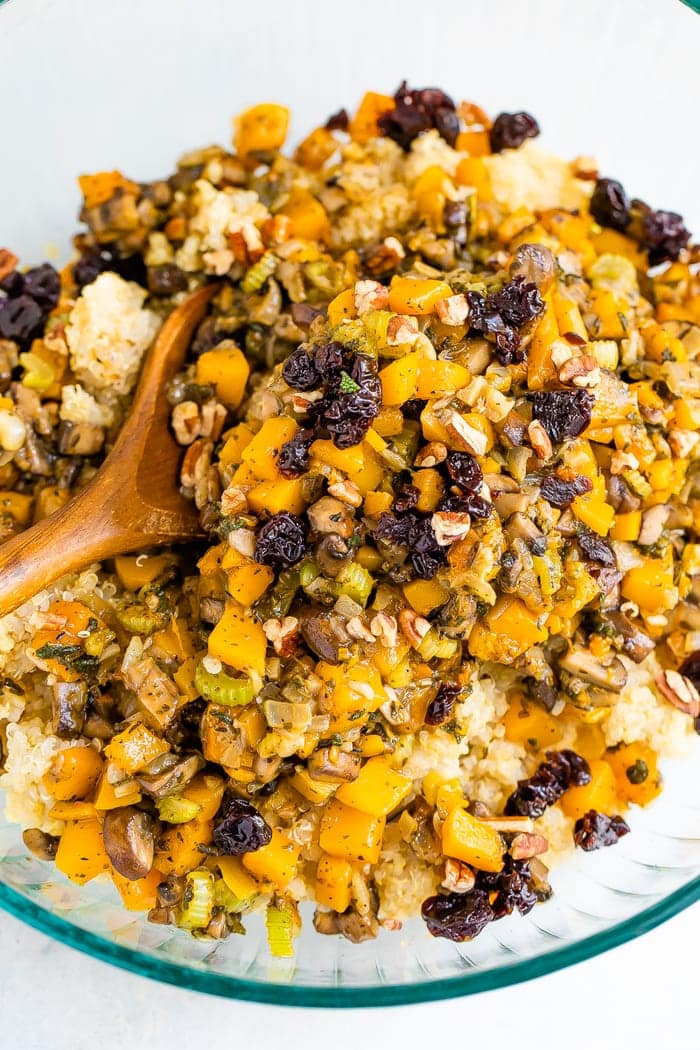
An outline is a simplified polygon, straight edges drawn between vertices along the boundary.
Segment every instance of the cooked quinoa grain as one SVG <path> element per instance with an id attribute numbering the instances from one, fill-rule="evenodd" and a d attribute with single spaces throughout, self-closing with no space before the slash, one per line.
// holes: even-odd
<path id="1" fill-rule="evenodd" d="M 277 104 L 256 105 L 235 120 L 235 152 L 214 146 L 190 152 L 167 179 L 137 184 L 117 171 L 81 176 L 83 231 L 75 238 L 76 258 L 59 274 L 48 264 L 23 273 L 9 249 L 0 253 L 0 536 L 10 536 L 58 509 L 94 475 L 126 415 L 141 362 L 168 311 L 206 282 L 218 283 L 209 313 L 196 330 L 187 363 L 166 391 L 183 460 L 179 479 L 209 538 L 206 549 L 142 551 L 67 577 L 0 621 L 0 728 L 7 813 L 70 880 L 111 879 L 128 906 L 206 937 L 239 932 L 248 910 L 265 906 L 272 952 L 290 954 L 301 899 L 316 900 L 315 929 L 360 941 L 422 914 L 431 934 L 459 941 L 550 896 L 545 867 L 570 851 L 612 844 L 629 828 L 624 818 L 662 790 L 658 760 L 687 752 L 700 711 L 698 432 L 700 428 L 700 289 L 696 253 L 680 215 L 639 202 L 586 157 L 570 163 L 541 151 L 535 118 L 519 111 L 491 119 L 476 105 L 403 83 L 393 97 L 368 92 L 352 118 L 339 114 L 284 154 L 289 112 Z"/>

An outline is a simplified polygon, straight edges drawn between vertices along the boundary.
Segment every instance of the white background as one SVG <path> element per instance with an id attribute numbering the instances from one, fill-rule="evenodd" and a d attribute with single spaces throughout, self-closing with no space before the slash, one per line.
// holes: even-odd
<path id="1" fill-rule="evenodd" d="M 119 165 L 139 179 L 163 174 L 180 150 L 228 136 L 232 112 L 265 96 L 294 106 L 293 138 L 343 103 L 352 106 L 366 87 L 390 92 L 405 75 L 416 85 L 436 84 L 481 103 L 491 111 L 526 108 L 540 119 L 546 144 L 569 156 L 595 153 L 605 169 L 654 206 L 680 209 L 697 232 L 700 228 L 698 117 L 700 110 L 700 19 L 675 0 L 440 0 L 265 0 L 15 0 L 0 9 L 0 82 L 3 86 L 0 195 L 0 243 L 19 249 L 34 263 L 48 241 L 65 245 L 74 226 L 76 173 Z M 301 1012 L 219 1000 L 148 982 L 79 955 L 0 914 L 0 1050 L 193 1050 L 199 1046 L 327 1050 L 368 1047 L 481 1049 L 636 1050 L 700 1046 L 699 979 L 700 908 L 696 907 L 640 940 L 576 967 L 530 983 L 461 1001 L 365 1012 Z"/>

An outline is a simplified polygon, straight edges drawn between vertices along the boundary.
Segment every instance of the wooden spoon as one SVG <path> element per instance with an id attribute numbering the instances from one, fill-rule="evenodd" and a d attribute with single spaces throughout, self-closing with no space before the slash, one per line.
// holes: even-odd
<path id="1" fill-rule="evenodd" d="M 178 492 L 181 451 L 168 428 L 170 408 L 164 395 L 165 384 L 181 367 L 195 327 L 203 317 L 216 286 L 206 286 L 192 294 L 167 317 L 144 364 L 131 411 L 113 447 L 91 482 L 62 508 L 0 546 L 0 616 L 12 611 L 38 592 L 66 574 L 80 570 L 92 563 L 141 548 L 173 544 L 203 536 L 196 508 Z"/>

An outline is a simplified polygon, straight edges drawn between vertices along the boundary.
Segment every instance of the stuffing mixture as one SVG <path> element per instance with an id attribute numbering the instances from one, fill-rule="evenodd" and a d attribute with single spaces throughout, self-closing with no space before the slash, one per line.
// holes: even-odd
<path id="1" fill-rule="evenodd" d="M 243 932 L 248 911 L 264 910 L 272 953 L 292 954 L 300 900 L 315 900 L 315 930 L 361 941 L 419 915 L 432 935 L 464 941 L 513 910 L 524 914 L 551 894 L 547 868 L 563 851 L 608 848 L 630 831 L 626 817 L 661 791 L 658 759 L 687 750 L 700 724 L 700 488 L 700 258 L 680 215 L 638 201 L 586 156 L 568 163 L 539 149 L 537 122 L 524 111 L 490 118 L 478 105 L 403 84 L 393 97 L 369 92 L 352 118 L 342 109 L 285 155 L 288 109 L 258 104 L 235 119 L 232 151 L 213 146 L 186 154 L 170 177 L 142 185 L 115 171 L 80 177 L 83 205 L 74 261 L 59 273 L 48 263 L 24 270 L 9 248 L 0 252 L 0 536 L 10 537 L 63 506 L 95 473 L 124 420 L 142 360 L 169 311 L 205 282 L 218 287 L 183 369 L 167 387 L 174 433 L 183 450 L 180 484 L 199 512 L 208 542 L 124 556 L 64 579 L 0 621 L 0 729 L 7 814 L 23 827 L 26 847 L 77 883 L 110 878 L 127 908 L 212 939 Z"/>

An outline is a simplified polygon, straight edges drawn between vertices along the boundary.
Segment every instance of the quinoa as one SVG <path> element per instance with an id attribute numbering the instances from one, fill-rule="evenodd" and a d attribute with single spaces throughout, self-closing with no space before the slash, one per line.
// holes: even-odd
<path id="1" fill-rule="evenodd" d="M 218 282 L 185 364 L 166 389 L 174 436 L 184 451 L 179 484 L 199 513 L 207 545 L 135 552 L 59 580 L 0 621 L 0 779 L 10 820 L 60 836 L 55 865 L 70 879 L 111 878 L 118 893 L 152 919 L 214 938 L 238 931 L 248 911 L 265 910 L 272 951 L 289 955 L 302 899 L 316 902 L 315 929 L 360 941 L 423 914 L 432 934 L 464 939 L 513 905 L 524 912 L 550 893 L 545 869 L 570 857 L 579 820 L 598 814 L 600 826 L 620 828 L 663 789 L 659 761 L 689 752 L 700 714 L 699 623 L 700 290 L 697 253 L 680 215 L 641 202 L 584 157 L 570 163 L 539 148 L 535 118 L 516 111 L 492 119 L 477 105 L 403 83 L 393 97 L 368 93 L 351 119 L 315 128 L 290 156 L 281 152 L 290 116 L 283 105 L 258 105 L 235 119 L 233 151 L 215 146 L 189 152 L 170 176 L 144 185 L 116 171 L 80 176 L 83 205 L 75 259 L 59 276 L 48 263 L 25 272 L 9 249 L 0 252 L 0 536 L 12 536 L 65 503 L 95 475 L 125 418 L 140 365 L 162 322 L 191 291 Z M 522 841 L 538 851 L 538 863 L 523 861 Z"/>

